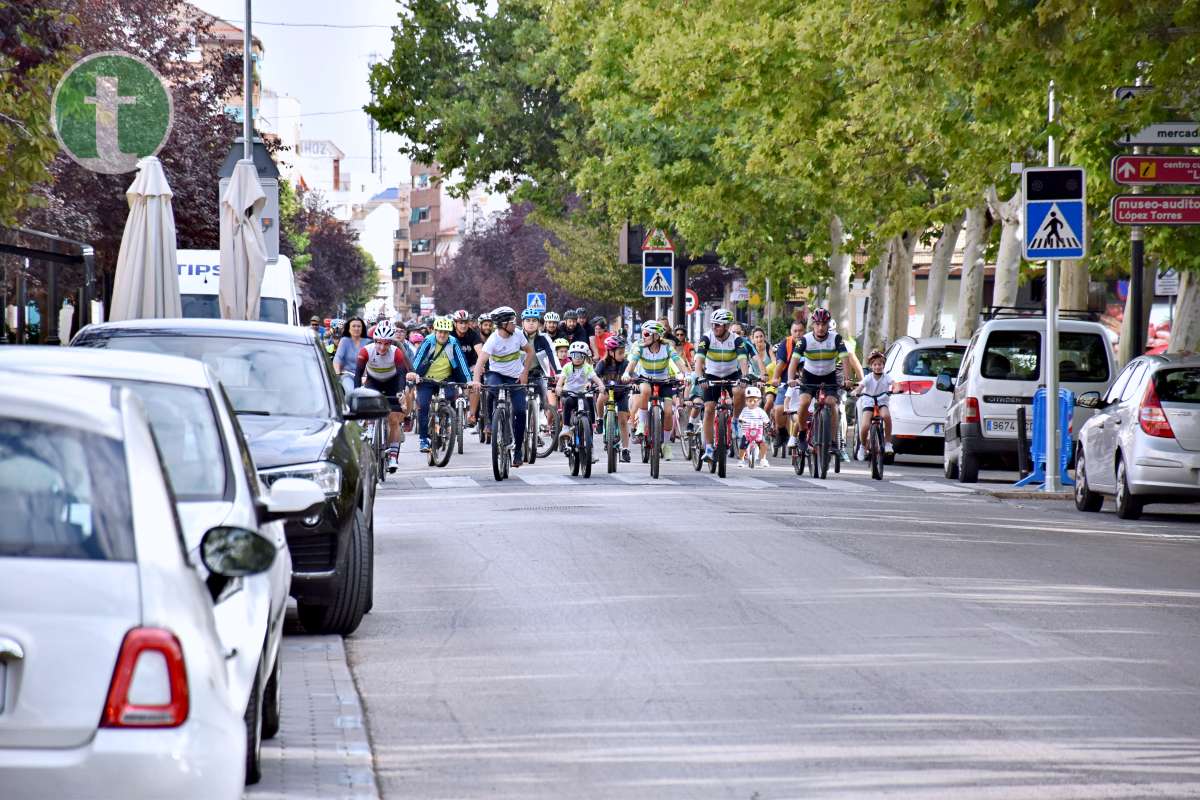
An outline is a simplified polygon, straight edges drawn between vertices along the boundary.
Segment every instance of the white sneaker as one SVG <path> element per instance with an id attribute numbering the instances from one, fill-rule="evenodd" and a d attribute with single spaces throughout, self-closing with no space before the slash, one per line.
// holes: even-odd
<path id="1" fill-rule="evenodd" d="M 759 462 L 760 466 L 764 468 L 770 468 L 770 464 L 768 458 L 762 457 Z"/>
<path id="2" fill-rule="evenodd" d="M 744 458 L 737 461 L 737 466 L 740 468 L 748 468 L 748 461 Z"/>
<path id="3" fill-rule="evenodd" d="M 797 446 L 797 437 L 793 435 L 790 435 L 787 442 L 787 448 L 793 448 Z"/>
<path id="4" fill-rule="evenodd" d="M 885 455 L 894 455 L 894 450 L 893 446 L 891 442 L 887 442 L 884 447 L 884 451 Z"/>
<path id="5" fill-rule="evenodd" d="M 861 444 L 856 451 L 856 460 L 861 461 L 865 461 L 867 458 L 865 449 Z"/>

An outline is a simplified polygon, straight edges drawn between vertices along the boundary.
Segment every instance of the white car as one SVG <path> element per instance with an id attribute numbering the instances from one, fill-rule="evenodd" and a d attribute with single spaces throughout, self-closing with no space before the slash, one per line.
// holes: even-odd
<path id="1" fill-rule="evenodd" d="M 936 388 L 937 376 L 946 370 L 956 375 L 967 347 L 965 342 L 942 338 L 916 338 L 905 335 L 892 344 L 885 354 L 885 373 L 893 379 L 893 392 L 889 400 L 889 407 L 892 418 L 893 443 L 896 453 L 921 453 L 940 454 L 944 443 L 944 422 L 952 393 Z"/>
<path id="2" fill-rule="evenodd" d="M 214 603 L 216 624 L 225 652 L 231 694 L 240 701 L 246 722 L 247 744 L 246 781 L 254 784 L 260 777 L 259 758 L 262 738 L 272 738 L 279 728 L 281 670 L 280 647 L 290 586 L 292 566 L 281 518 L 270 519 L 262 513 L 264 493 L 233 411 L 221 385 L 209 367 L 195 360 L 170 356 L 91 349 L 29 346 L 0 349 L 0 368 L 96 379 L 129 389 L 140 399 L 160 447 L 173 490 L 187 550 L 194 564 L 200 564 L 199 544 L 208 529 L 221 525 L 255 529 L 276 546 L 278 554 L 268 571 L 229 581 Z M 324 500 L 324 492 L 313 482 L 305 480 L 312 497 L 306 507 Z"/>
<path id="3" fill-rule="evenodd" d="M 211 595 L 232 578 L 265 570 L 275 558 L 275 546 L 252 530 L 218 525 L 205 534 L 200 551 L 211 576 L 207 583 L 189 561 L 161 456 L 140 403 L 131 391 L 98 382 L 4 371 L 0 373 L 0 541 L 0 794 L 7 800 L 54 798 L 168 797 L 192 800 L 236 800 L 243 792 L 246 737 L 241 704 L 231 695 L 225 666 L 226 651 L 216 631 Z"/>
<path id="4" fill-rule="evenodd" d="M 1148 355 L 1130 361 L 1103 397 L 1096 393 L 1079 398 L 1080 405 L 1098 410 L 1082 427 L 1076 466 L 1075 502 L 1079 511 L 1100 511 L 1105 494 L 1114 495 L 1117 515 L 1125 519 L 1137 519 L 1148 502 L 1200 502 L 1200 356 L 1193 354 Z"/>

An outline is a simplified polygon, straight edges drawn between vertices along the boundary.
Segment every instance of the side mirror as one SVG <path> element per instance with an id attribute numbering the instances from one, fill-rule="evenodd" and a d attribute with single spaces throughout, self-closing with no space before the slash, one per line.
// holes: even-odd
<path id="1" fill-rule="evenodd" d="M 266 571 L 273 564 L 276 554 L 275 545 L 255 531 L 236 527 L 219 526 L 206 531 L 200 543 L 201 560 L 210 573 L 226 578 L 234 578 L 257 574 Z"/>
<path id="2" fill-rule="evenodd" d="M 1102 400 L 1099 391 L 1089 391 L 1079 395 L 1076 400 L 1076 406 L 1084 408 L 1095 409 L 1102 408 L 1107 404 Z"/>
<path id="3" fill-rule="evenodd" d="M 389 402 L 385 396 L 379 392 L 365 387 L 361 387 L 352 390 L 347 397 L 347 408 L 344 418 L 351 420 L 359 420 L 378 419 L 386 417 L 391 411 Z"/>
<path id="4" fill-rule="evenodd" d="M 301 478 L 280 478 L 272 484 L 265 500 L 258 507 L 258 518 L 261 523 L 308 516 L 319 513 L 326 499 L 324 491 L 313 481 Z"/>
<path id="5" fill-rule="evenodd" d="M 935 386 L 938 391 L 951 392 L 955 389 L 955 378 L 949 371 L 943 371 L 938 376 L 936 380 Z"/>

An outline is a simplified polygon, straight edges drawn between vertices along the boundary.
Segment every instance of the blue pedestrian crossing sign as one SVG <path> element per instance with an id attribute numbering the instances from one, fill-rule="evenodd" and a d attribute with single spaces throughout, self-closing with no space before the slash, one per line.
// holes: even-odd
<path id="1" fill-rule="evenodd" d="M 674 253 L 667 251 L 643 251 L 643 297 L 672 297 L 674 292 Z"/>
<path id="2" fill-rule="evenodd" d="M 546 311 L 546 294 L 537 292 L 527 292 L 526 308 L 542 312 Z"/>
<path id="3" fill-rule="evenodd" d="M 1022 241 L 1024 259 L 1031 261 L 1058 259 L 1079 259 L 1085 257 L 1087 250 L 1086 176 L 1083 169 L 1075 167 L 1055 167 L 1051 168 L 1029 168 L 1022 172 Z"/>

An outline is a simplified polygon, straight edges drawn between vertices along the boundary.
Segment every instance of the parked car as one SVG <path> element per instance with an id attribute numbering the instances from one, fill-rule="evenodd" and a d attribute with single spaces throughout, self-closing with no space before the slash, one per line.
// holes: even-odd
<path id="1" fill-rule="evenodd" d="M 937 376 L 946 371 L 957 373 L 967 346 L 965 342 L 942 338 L 916 338 L 905 335 L 893 343 L 886 352 L 885 371 L 893 380 L 893 393 L 889 401 L 893 433 L 893 445 L 897 453 L 941 453 L 944 443 L 944 424 L 952 393 L 936 387 Z"/>
<path id="2" fill-rule="evenodd" d="M 1125 367 L 1105 394 L 1089 393 L 1079 398 L 1079 404 L 1098 410 L 1081 428 L 1076 470 L 1075 503 L 1079 511 L 1100 511 L 1105 495 L 1114 495 L 1117 515 L 1125 519 L 1137 519 L 1148 502 L 1200 502 L 1200 356 L 1193 354 L 1165 354 L 1136 358 Z"/>
<path id="3" fill-rule="evenodd" d="M 1044 382 L 1042 369 L 1045 317 L 1022 316 L 1014 318 L 995 318 L 984 323 L 970 341 L 955 378 L 949 371 L 939 374 L 937 388 L 954 393 L 946 413 L 944 436 L 944 469 L 946 477 L 966 483 L 976 482 L 982 465 L 1017 459 L 1017 408 L 1032 405 L 1034 393 Z M 1064 319 L 1059 322 L 1059 385 L 1079 395 L 1091 391 L 1105 391 L 1116 371 L 1114 357 L 1105 329 L 1100 323 L 1078 319 Z M 1077 406 L 1071 425 L 1076 434 L 1093 411 Z M 1032 412 L 1026 414 L 1027 433 L 1032 425 Z"/>
<path id="4" fill-rule="evenodd" d="M 252 462 L 229 400 L 212 370 L 198 361 L 176 357 L 93 349 L 32 346 L 0 349 L 0 368 L 97 379 L 132 390 L 142 403 L 160 447 L 173 490 L 187 548 L 194 564 L 199 564 L 200 541 L 207 529 L 219 524 L 253 528 L 275 545 L 279 552 L 269 571 L 232 581 L 215 606 L 217 629 L 227 653 L 232 693 L 242 699 L 247 729 L 247 783 L 259 781 L 261 740 L 278 732 L 281 701 L 280 685 L 282 665 L 279 655 L 291 578 L 291 560 L 284 535 L 284 522 L 264 513 L 266 494 L 255 471 L 245 466 Z M 303 509 L 324 502 L 324 492 L 312 481 L 302 481 L 310 497 Z"/>
<path id="5" fill-rule="evenodd" d="M 206 531 L 199 546 L 207 581 L 189 561 L 160 452 L 139 401 L 131 391 L 92 381 L 0 371 L 0 501 L 5 523 L 0 530 L 0 793 L 5 799 L 48 798 L 168 797 L 201 800 L 236 800 L 243 793 L 246 739 L 242 703 L 230 694 L 225 648 L 215 628 L 213 601 L 234 580 L 269 569 L 277 548 L 254 530 L 220 524 Z"/>
<path id="6" fill-rule="evenodd" d="M 381 418 L 389 412 L 386 398 L 370 389 L 356 389 L 346 397 L 311 329 L 266 323 L 200 319 L 130 321 L 87 326 L 76 335 L 73 345 L 182 356 L 197 359 L 212 367 L 229 395 L 261 478 L 269 486 L 285 476 L 311 479 L 323 488 L 327 500 L 320 511 L 306 518 L 286 522 L 285 531 L 292 560 L 291 595 L 297 599 L 300 621 L 312 633 L 352 634 L 370 607 L 373 582 L 373 510 L 377 466 L 356 420 Z"/>

